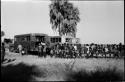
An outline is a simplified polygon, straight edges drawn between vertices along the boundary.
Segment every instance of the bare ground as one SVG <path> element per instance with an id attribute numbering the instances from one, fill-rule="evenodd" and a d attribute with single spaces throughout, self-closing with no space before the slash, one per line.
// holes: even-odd
<path id="1" fill-rule="evenodd" d="M 114 80 L 125 80 L 123 79 L 124 69 L 124 59 L 123 59 L 101 58 L 95 59 L 97 58 L 91 58 L 87 59 L 85 58 L 79 59 L 81 58 L 71 59 L 66 59 L 54 58 L 46 57 L 48 58 L 43 58 L 36 56 L 30 55 L 26 55 L 22 56 L 16 53 L 10 53 L 4 58 L 8 59 L 2 64 L 2 71 L 1 69 L 2 75 L 2 80 L 22 81 L 68 81 L 73 80 L 75 81 L 79 79 L 86 80 L 84 79 L 86 78 L 82 79 L 86 75 L 82 75 L 79 77 L 75 79 L 74 80 L 74 75 L 76 77 L 81 74 L 82 71 L 80 70 L 84 70 L 87 72 L 96 71 L 101 68 L 103 71 L 110 68 L 111 69 L 113 69 L 115 68 L 115 72 L 114 69 L 110 75 L 110 71 L 106 72 L 108 73 L 102 73 L 102 72 L 95 75 L 94 75 L 96 73 L 93 73 L 94 77 L 99 74 L 100 73 L 102 77 L 98 76 L 96 79 L 103 78 L 103 76 L 104 74 L 106 76 L 113 76 L 113 79 Z M 116 70 L 118 72 L 117 74 L 118 76 L 114 76 Z M 87 78 L 93 78 L 93 77 L 89 76 Z M 8 62 L 9 59 L 14 61 L 12 61 Z M 114 77 L 116 78 L 118 78 L 119 79 L 114 79 Z M 112 81 L 112 77 L 111 78 Z M 120 78 L 118 77 L 122 77 Z M 109 78 L 108 80 L 110 80 Z"/>

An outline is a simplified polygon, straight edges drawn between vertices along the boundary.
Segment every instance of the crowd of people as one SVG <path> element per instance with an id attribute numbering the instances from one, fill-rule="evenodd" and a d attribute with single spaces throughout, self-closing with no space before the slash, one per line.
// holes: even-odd
<path id="1" fill-rule="evenodd" d="M 125 45 L 119 44 L 105 44 L 107 45 L 101 44 L 89 44 L 91 45 L 86 44 L 83 48 L 84 54 L 87 54 L 87 58 L 89 55 L 89 57 L 93 57 L 95 54 L 95 57 L 98 57 L 100 55 L 104 57 L 123 57 L 124 55 Z"/>
<path id="2" fill-rule="evenodd" d="M 77 44 L 70 44 L 62 43 L 64 44 L 59 43 L 55 45 L 56 46 L 51 47 L 44 45 L 39 44 L 38 48 L 38 52 L 39 56 L 43 56 L 46 57 L 48 55 L 52 57 L 55 56 L 55 57 L 64 58 L 74 58 L 79 57 L 77 58 L 88 57 L 86 58 L 91 57 L 124 57 L 124 54 L 125 46 L 121 44 L 115 45 L 117 44 L 109 44 L 111 45 L 107 44 L 106 45 L 100 44 L 83 44 L 85 45 Z"/>
<path id="3" fill-rule="evenodd" d="M 49 46 L 45 44 L 43 45 L 44 44 L 39 44 L 37 47 L 38 53 L 37 51 L 38 56 L 44 57 L 48 56 L 62 58 L 84 58 L 82 57 L 89 58 L 94 57 L 99 58 L 97 57 L 102 57 L 104 58 L 109 57 L 124 58 L 124 55 L 125 45 L 119 44 L 105 44 L 107 45 L 101 44 L 71 44 L 63 43 L 59 43 L 55 45 L 50 47 L 51 46 Z M 1 61 L 4 61 L 5 53 L 6 55 L 5 51 L 5 47 L 4 43 L 2 43 L 1 48 Z M 19 54 L 23 55 L 24 53 L 24 51 L 22 45 L 18 45 L 18 48 L 17 48 L 19 52 Z"/>

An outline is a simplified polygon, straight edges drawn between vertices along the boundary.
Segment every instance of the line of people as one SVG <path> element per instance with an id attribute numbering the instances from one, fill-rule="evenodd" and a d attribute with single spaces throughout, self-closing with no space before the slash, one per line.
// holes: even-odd
<path id="1" fill-rule="evenodd" d="M 122 57 L 124 56 L 124 52 L 125 46 L 120 44 L 118 45 L 115 44 L 111 45 L 107 45 L 109 44 L 105 45 L 93 44 L 91 45 L 87 44 L 83 46 L 80 44 L 68 44 L 64 43 L 64 44 L 59 43 L 54 46 L 50 48 L 49 46 L 39 44 L 38 48 L 38 52 L 39 56 L 43 56 L 46 57 L 48 55 L 52 57 L 55 56 L 55 57 L 64 58 L 74 58 L 79 57 L 77 58 L 88 57 L 99 57 L 99 55 L 101 55 L 100 57 Z M 107 56 L 108 55 L 110 56 Z"/>
<path id="2" fill-rule="evenodd" d="M 84 54 L 87 54 L 87 58 L 89 55 L 89 57 L 93 57 L 95 54 L 96 56 L 95 57 L 98 57 L 100 55 L 104 57 L 107 57 L 108 54 L 108 57 L 123 57 L 124 55 L 125 45 L 117 44 L 119 45 L 113 44 L 112 44 L 108 45 L 110 44 L 104 45 L 100 44 L 102 45 L 96 44 L 90 45 L 86 44 L 83 48 Z"/>

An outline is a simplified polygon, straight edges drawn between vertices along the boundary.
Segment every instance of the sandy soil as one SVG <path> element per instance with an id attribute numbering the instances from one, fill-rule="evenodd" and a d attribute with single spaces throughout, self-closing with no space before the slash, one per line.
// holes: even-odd
<path id="1" fill-rule="evenodd" d="M 30 66 L 34 65 L 38 68 L 35 68 L 34 71 L 38 72 L 39 70 L 40 75 L 36 76 L 32 75 L 32 79 L 34 79 L 36 81 L 64 81 L 65 77 L 66 79 L 65 73 L 66 75 L 67 70 L 71 70 L 71 69 L 75 71 L 82 70 L 80 69 L 85 69 L 89 71 L 94 70 L 98 67 L 101 67 L 105 69 L 105 68 L 112 67 L 110 68 L 115 67 L 116 67 L 118 71 L 120 71 L 124 72 L 124 60 L 122 59 L 116 59 L 106 58 L 108 59 L 102 58 L 97 58 L 99 59 L 94 58 L 84 59 L 86 58 L 79 59 L 81 58 L 77 59 L 79 58 L 73 59 L 67 59 L 53 58 L 49 58 L 51 57 L 44 58 L 36 56 L 30 55 L 26 55 L 22 56 L 17 53 L 11 53 L 11 52 L 4 57 L 7 59 L 2 65 L 2 66 L 15 65 L 19 64 L 20 63 L 25 63 L 25 64 Z M 15 61 L 12 61 L 8 62 L 9 59 Z"/>

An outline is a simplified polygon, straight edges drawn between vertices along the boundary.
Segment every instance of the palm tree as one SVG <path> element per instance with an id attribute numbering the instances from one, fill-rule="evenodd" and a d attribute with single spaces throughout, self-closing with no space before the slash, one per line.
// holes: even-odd
<path id="1" fill-rule="evenodd" d="M 68 2 L 68 0 L 54 0 L 54 1 L 52 0 L 52 3 L 49 5 L 50 9 L 50 22 L 52 25 L 52 29 L 56 31 L 58 31 L 60 36 L 65 35 L 70 35 L 74 37 L 76 36 L 76 34 L 77 28 L 76 30 L 77 22 L 81 21 L 80 20 L 79 16 L 79 12 L 78 8 L 74 7 L 73 4 Z"/>

